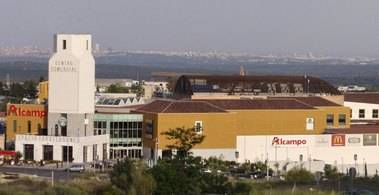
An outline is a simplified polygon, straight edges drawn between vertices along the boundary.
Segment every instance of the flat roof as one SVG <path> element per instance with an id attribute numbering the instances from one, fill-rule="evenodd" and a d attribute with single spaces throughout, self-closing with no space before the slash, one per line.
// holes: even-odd
<path id="1" fill-rule="evenodd" d="M 352 102 L 365 103 L 375 104 L 379 104 L 379 93 L 377 92 L 365 92 L 361 93 L 348 93 L 344 94 L 344 101 Z"/>
<path id="2" fill-rule="evenodd" d="M 269 97 L 269 99 L 294 99 L 302 102 L 309 105 L 316 107 L 326 107 L 343 106 L 325 99 L 321 97 L 313 96 L 310 97 Z"/>
<path id="3" fill-rule="evenodd" d="M 255 100 L 251 99 L 225 100 L 211 100 L 203 99 L 201 100 L 157 100 L 145 105 L 135 111 L 139 112 L 162 113 L 209 113 L 226 112 L 229 110 L 278 110 L 289 109 L 287 110 L 296 109 L 316 109 L 309 105 L 293 99 L 273 99 Z"/>

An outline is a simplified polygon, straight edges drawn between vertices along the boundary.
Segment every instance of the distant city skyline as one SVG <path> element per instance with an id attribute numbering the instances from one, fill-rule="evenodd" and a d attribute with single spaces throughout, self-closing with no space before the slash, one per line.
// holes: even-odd
<path id="1" fill-rule="evenodd" d="M 312 0 L 308 1 L 298 0 L 284 1 L 264 0 L 211 0 L 173 1 L 165 0 L 149 1 L 125 0 L 103 1 L 94 2 L 90 0 L 77 1 L 73 0 L 59 1 L 41 0 L 32 2 L 27 0 L 2 0 L 0 4 L 0 28 L 0 47 L 14 46 L 19 47 L 31 45 L 49 49 L 53 40 L 52 35 L 60 32 L 89 33 L 93 35 L 94 43 L 98 43 L 103 48 L 111 48 L 119 50 L 162 51 L 195 51 L 206 52 L 213 51 L 233 53 L 273 54 L 290 53 L 296 53 L 305 54 L 312 51 L 315 55 L 346 56 L 363 56 L 379 58 L 379 1 L 375 0 L 358 1 L 348 0 L 334 0 L 326 1 Z"/>

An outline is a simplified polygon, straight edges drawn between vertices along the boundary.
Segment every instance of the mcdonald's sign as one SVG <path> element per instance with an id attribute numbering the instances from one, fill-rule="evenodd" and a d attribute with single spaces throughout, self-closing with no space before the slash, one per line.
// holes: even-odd
<path id="1" fill-rule="evenodd" d="M 331 142 L 332 146 L 345 146 L 345 135 L 332 135 L 331 140 L 332 138 Z"/>

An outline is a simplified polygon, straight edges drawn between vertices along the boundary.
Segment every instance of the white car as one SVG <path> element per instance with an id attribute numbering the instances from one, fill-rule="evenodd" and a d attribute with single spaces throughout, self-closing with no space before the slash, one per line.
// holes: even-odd
<path id="1" fill-rule="evenodd" d="M 85 166 L 82 164 L 74 164 L 73 166 L 72 164 L 70 168 L 67 169 L 71 172 L 84 172 L 85 170 Z"/>

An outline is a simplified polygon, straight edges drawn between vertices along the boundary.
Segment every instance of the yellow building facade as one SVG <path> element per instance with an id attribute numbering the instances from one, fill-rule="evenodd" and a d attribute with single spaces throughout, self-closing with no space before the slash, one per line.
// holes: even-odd
<path id="1" fill-rule="evenodd" d="M 48 99 L 48 81 L 42 81 L 44 82 L 40 82 L 38 88 L 38 101 L 41 103 L 43 103 L 47 101 Z"/>
<path id="2" fill-rule="evenodd" d="M 14 142 L 16 134 L 27 134 L 36 135 L 40 133 L 44 129 L 46 129 L 47 123 L 47 106 L 40 104 L 7 104 L 7 113 L 6 120 L 7 124 L 6 135 L 6 142 Z"/>
<path id="3" fill-rule="evenodd" d="M 330 106 L 310 106 L 302 108 L 278 108 L 272 107 L 264 109 L 227 109 L 212 112 L 202 111 L 204 112 L 190 112 L 192 105 L 184 106 L 176 106 L 176 102 L 172 102 L 166 106 L 161 106 L 161 110 L 156 109 L 159 105 L 150 110 L 142 108 L 136 111 L 144 114 L 143 133 L 143 140 L 144 148 L 149 148 L 152 150 L 165 150 L 167 145 L 172 143 L 165 136 L 161 135 L 162 132 L 180 127 L 189 128 L 195 128 L 197 123 L 201 123 L 201 134 L 205 136 L 204 142 L 194 148 L 196 149 L 227 149 L 236 148 L 236 144 L 237 136 L 252 135 L 309 135 L 322 134 L 327 129 L 350 128 L 350 109 L 346 107 L 337 105 Z M 180 109 L 172 110 L 171 107 L 183 108 L 181 113 Z M 169 111 L 170 109 L 176 113 Z"/>

